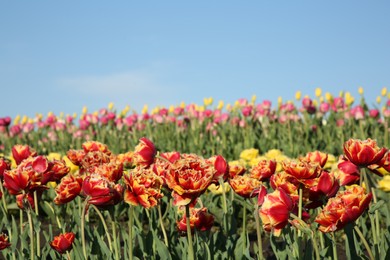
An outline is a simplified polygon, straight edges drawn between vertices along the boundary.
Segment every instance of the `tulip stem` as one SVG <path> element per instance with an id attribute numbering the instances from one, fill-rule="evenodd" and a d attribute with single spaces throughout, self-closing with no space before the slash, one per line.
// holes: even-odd
<path id="1" fill-rule="evenodd" d="M 164 225 L 163 219 L 161 211 L 161 205 L 159 202 L 158 207 L 158 212 L 160 224 L 164 239 L 164 242 L 167 247 L 169 246 L 168 241 L 167 235 L 166 232 Z"/>
<path id="2" fill-rule="evenodd" d="M 224 232 L 226 235 L 228 230 L 227 217 L 227 200 L 225 191 L 223 178 L 218 178 L 219 184 L 222 189 L 222 199 L 223 213 L 223 222 L 224 228 L 223 226 Z"/>
<path id="3" fill-rule="evenodd" d="M 66 251 L 67 260 L 71 260 L 70 254 L 69 251 Z"/>
<path id="4" fill-rule="evenodd" d="M 29 224 L 30 238 L 30 259 L 33 260 L 34 260 L 35 256 L 34 247 L 34 234 L 32 218 L 31 213 L 31 209 L 29 206 L 27 210 L 27 215 Z"/>
<path id="5" fill-rule="evenodd" d="M 370 259 L 372 260 L 374 259 L 373 254 L 364 236 L 358 227 L 358 225 L 357 227 L 355 224 L 354 229 L 359 236 L 363 243 L 366 249 Z"/>
<path id="6" fill-rule="evenodd" d="M 3 193 L 2 197 L 2 201 L 3 207 L 5 211 L 6 215 L 8 212 L 7 205 L 6 203 L 4 191 L 3 185 L 1 180 L 0 182 L 0 191 L 2 195 Z"/>
<path id="7" fill-rule="evenodd" d="M 83 205 L 81 217 L 81 228 L 80 226 L 82 244 L 83 254 L 85 259 L 89 259 L 87 257 L 86 247 L 85 234 L 85 228 L 84 230 L 85 222 L 86 208 L 88 204 L 89 198 L 90 197 L 87 197 Z"/>
<path id="8" fill-rule="evenodd" d="M 303 191 L 301 187 L 299 187 L 299 197 L 298 212 L 298 217 L 300 221 L 302 218 L 302 203 L 303 195 Z M 299 228 L 297 232 L 299 238 L 301 235 L 301 231 Z"/>
<path id="9" fill-rule="evenodd" d="M 333 257 L 334 260 L 338 260 L 337 249 L 337 245 L 334 232 L 331 233 L 332 241 Z"/>
<path id="10" fill-rule="evenodd" d="M 37 195 L 37 191 L 35 191 L 33 192 L 34 200 L 35 213 L 38 218 L 39 215 L 38 202 Z M 37 256 L 40 257 L 40 236 L 39 232 L 36 232 L 36 236 L 37 252 Z"/>
<path id="11" fill-rule="evenodd" d="M 256 227 L 257 234 L 258 252 L 258 259 L 263 260 L 264 258 L 263 254 L 262 241 L 260 226 L 259 213 L 258 205 L 256 201 L 255 211 L 255 215 Z"/>
<path id="12" fill-rule="evenodd" d="M 190 222 L 190 211 L 189 204 L 188 204 L 184 207 L 186 207 L 186 224 L 187 230 L 188 248 L 188 260 L 194 260 L 194 254 L 192 238 Z"/>
<path id="13" fill-rule="evenodd" d="M 133 240 L 132 236 L 133 222 L 133 217 L 134 219 L 133 213 L 134 209 L 132 205 L 129 205 L 129 239 L 128 247 L 129 259 L 132 260 L 133 258 Z"/>
<path id="14" fill-rule="evenodd" d="M 243 249 L 243 255 L 245 255 L 246 243 L 246 203 L 244 203 L 243 205 L 243 209 L 242 230 L 243 228 L 242 232 L 243 242 L 242 244 L 243 246 L 242 251 Z"/>
<path id="15" fill-rule="evenodd" d="M 380 235 L 380 227 L 379 218 L 379 214 L 378 210 L 375 210 L 375 222 L 376 232 L 378 239 L 379 240 L 381 236 Z M 375 191 L 375 190 L 372 186 L 371 191 L 373 195 L 373 200 L 376 205 L 377 202 L 377 197 Z M 380 248 L 378 244 L 378 249 L 380 252 Z"/>
<path id="16" fill-rule="evenodd" d="M 112 251 L 112 244 L 110 234 L 109 234 L 107 225 L 105 221 L 105 219 L 99 210 L 95 205 L 91 204 L 91 206 L 95 211 L 98 215 L 101 221 L 105 231 L 107 238 L 110 251 Z"/>
<path id="17" fill-rule="evenodd" d="M 117 242 L 117 236 L 116 225 L 115 212 L 111 215 L 113 215 L 112 218 L 110 213 L 109 211 L 109 216 L 112 227 L 112 232 L 114 247 L 115 255 L 115 259 L 117 260 L 121 259 L 119 258 L 119 254 Z M 108 233 L 107 234 L 108 236 Z"/>

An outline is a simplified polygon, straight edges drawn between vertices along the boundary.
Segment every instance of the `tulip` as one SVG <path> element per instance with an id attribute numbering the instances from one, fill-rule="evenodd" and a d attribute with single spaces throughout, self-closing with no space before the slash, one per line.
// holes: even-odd
<path id="1" fill-rule="evenodd" d="M 215 167 L 206 162 L 206 160 L 199 156 L 192 154 L 183 154 L 181 159 L 177 160 L 171 164 L 165 175 L 165 181 L 168 187 L 173 191 L 174 205 L 187 205 L 194 201 L 204 192 L 214 179 L 214 175 L 217 173 Z"/>
<path id="2" fill-rule="evenodd" d="M 275 172 L 276 168 L 276 161 L 272 160 L 261 160 L 257 165 L 253 166 L 251 170 L 250 171 L 250 176 L 261 181 L 263 181 L 270 178 Z"/>
<path id="3" fill-rule="evenodd" d="M 328 158 L 328 154 L 324 153 L 320 151 L 316 151 L 312 152 L 308 152 L 305 157 L 301 158 L 301 160 L 314 163 L 318 163 L 321 167 L 324 167 L 326 163 Z"/>
<path id="4" fill-rule="evenodd" d="M 226 180 L 228 176 L 229 170 L 229 166 L 225 158 L 220 155 L 216 155 L 218 156 L 214 156 L 206 160 L 207 164 L 208 163 L 215 167 L 216 172 L 214 175 L 214 181 L 218 183 L 218 179 L 221 178 L 224 180 Z"/>
<path id="5" fill-rule="evenodd" d="M 319 164 L 315 163 L 307 162 L 300 160 L 302 161 L 296 161 L 292 160 L 290 161 L 283 161 L 282 164 L 283 169 L 289 174 L 293 176 L 298 180 L 303 179 L 310 179 L 318 177 L 318 176 L 320 172 L 320 168 Z"/>
<path id="6" fill-rule="evenodd" d="M 382 178 L 382 179 L 378 181 L 378 188 L 386 192 L 390 192 L 390 175 L 387 175 Z"/>
<path id="7" fill-rule="evenodd" d="M 11 163 L 7 160 L 4 158 L 0 158 L 0 181 L 4 180 L 3 179 L 3 175 L 6 170 L 10 170 L 11 166 Z"/>
<path id="8" fill-rule="evenodd" d="M 137 165 L 141 165 L 146 167 L 152 164 L 154 160 L 155 154 L 156 156 L 157 151 L 153 142 L 148 139 L 144 137 L 139 140 L 140 142 L 135 148 L 135 150 L 133 156 L 134 163 Z"/>
<path id="9" fill-rule="evenodd" d="M 213 226 L 214 222 L 214 216 L 208 212 L 207 208 L 202 207 L 204 208 L 190 208 L 190 226 L 192 231 L 195 229 L 202 231 L 204 231 L 208 230 Z M 183 232 L 187 232 L 186 222 L 187 220 L 185 213 L 183 216 L 178 222 L 177 220 L 177 227 L 179 231 Z"/>
<path id="10" fill-rule="evenodd" d="M 229 183 L 233 190 L 239 195 L 245 198 L 251 198 L 256 196 L 257 194 L 255 191 L 259 189 L 262 185 L 261 181 L 255 178 L 253 178 L 248 174 L 244 175 L 237 175 L 233 178 L 229 180 Z"/>
<path id="11" fill-rule="evenodd" d="M 372 198 L 372 193 L 365 194 L 365 189 L 362 187 L 357 185 L 353 185 L 348 187 L 343 191 L 339 191 L 336 196 L 336 197 L 329 199 L 329 201 L 318 215 L 315 220 L 319 225 L 319 230 L 325 233 L 329 232 L 333 232 L 341 229 L 350 223 L 356 220 L 367 208 Z"/>
<path id="12" fill-rule="evenodd" d="M 284 171 L 276 173 L 270 177 L 270 183 L 271 187 L 275 190 L 278 189 L 282 189 L 294 199 L 298 199 L 298 188 L 300 184 L 296 178 L 289 174 Z"/>
<path id="13" fill-rule="evenodd" d="M 108 155 L 111 155 L 111 151 L 108 149 L 107 145 L 101 143 L 96 141 L 87 141 L 82 144 L 83 149 L 85 153 L 97 151 L 99 151 Z"/>
<path id="14" fill-rule="evenodd" d="M 353 184 L 357 182 L 360 178 L 360 170 L 358 166 L 349 161 L 341 159 L 337 166 L 338 170 L 335 171 L 335 174 L 338 180 L 339 180 L 339 184 L 343 186 Z"/>
<path id="15" fill-rule="evenodd" d="M 72 175 L 68 175 L 61 179 L 61 182 L 57 186 L 55 190 L 56 194 L 56 196 L 54 199 L 54 203 L 58 205 L 67 203 L 71 201 L 80 194 L 82 187 L 82 178 L 80 177 L 76 177 Z"/>
<path id="16" fill-rule="evenodd" d="M 55 237 L 54 237 L 53 241 L 50 242 L 50 246 L 59 253 L 62 254 L 66 253 L 66 252 L 71 250 L 72 248 L 75 237 L 75 235 L 73 232 L 69 232 L 67 233 L 61 234 Z"/>
<path id="17" fill-rule="evenodd" d="M 143 167 L 138 167 L 132 170 L 131 170 L 129 174 L 124 175 L 125 188 L 124 195 L 124 200 L 125 202 L 135 206 L 140 205 L 148 209 L 157 205 L 159 200 L 164 196 L 161 190 L 163 183 L 163 179 L 159 176 L 154 173 L 151 169 L 141 168 Z"/>
<path id="18" fill-rule="evenodd" d="M 101 176 L 97 174 L 91 174 L 85 178 L 82 184 L 82 192 L 85 196 L 89 197 L 88 203 L 97 206 L 105 206 L 114 205 L 120 202 L 122 198 L 123 189 L 121 185 L 116 184 Z"/>
<path id="19" fill-rule="evenodd" d="M 339 183 L 335 177 L 334 174 L 326 172 L 327 171 L 322 171 L 319 177 L 315 179 L 310 179 L 305 182 L 305 186 L 308 190 L 309 194 L 309 200 L 312 202 L 308 205 L 305 206 L 308 208 L 314 208 L 322 205 L 323 201 L 328 198 L 332 197 L 336 194 L 339 189 Z"/>
<path id="20" fill-rule="evenodd" d="M 27 145 L 14 145 L 12 148 L 12 153 L 13 157 L 15 160 L 17 165 L 18 165 L 25 159 L 26 159 L 31 156 L 31 157 L 36 156 L 37 153 L 36 152 L 34 149 Z"/>
<path id="21" fill-rule="evenodd" d="M 363 141 L 355 139 L 350 139 L 344 143 L 344 153 L 348 160 L 358 166 L 363 167 L 373 164 L 378 163 L 382 159 L 385 154 L 387 150 L 386 148 L 382 148 L 378 147 L 376 141 L 369 138 Z"/>
<path id="22" fill-rule="evenodd" d="M 6 234 L 2 233 L 0 235 L 0 251 L 5 249 L 6 248 L 10 247 L 11 245 L 8 241 L 8 236 Z"/>
<path id="23" fill-rule="evenodd" d="M 293 208 L 293 203 L 291 199 L 283 189 L 278 188 L 273 192 L 264 196 L 264 200 L 259 212 L 260 217 L 263 223 L 263 227 L 265 231 L 270 232 L 272 231 L 275 236 L 279 236 L 282 230 L 288 223 L 289 215 Z"/>
<path id="24" fill-rule="evenodd" d="M 88 170 L 88 173 L 91 174 L 95 173 L 103 177 L 104 177 L 110 181 L 115 183 L 120 180 L 123 174 L 123 165 L 119 163 L 113 162 L 108 162 L 110 163 L 106 163 L 99 165 L 90 167 Z"/>

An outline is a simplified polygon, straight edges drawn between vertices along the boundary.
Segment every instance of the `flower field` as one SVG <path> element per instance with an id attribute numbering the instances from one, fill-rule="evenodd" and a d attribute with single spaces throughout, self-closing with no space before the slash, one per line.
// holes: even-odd
<path id="1" fill-rule="evenodd" d="M 183 104 L 149 110 L 146 106 L 141 112 L 116 109 L 113 104 L 96 112 L 89 112 L 85 107 L 80 115 L 38 114 L 34 117 L 0 118 L 0 258 L 9 259 L 363 259 L 390 259 L 390 153 L 389 149 L 390 96 L 384 87 L 374 104 L 368 104 L 364 97 L 363 89 L 359 89 L 359 97 L 354 97 L 348 92 L 335 95 L 316 90 L 314 97 L 303 96 L 298 91 L 294 100 L 283 102 L 280 98 L 274 106 L 270 100 L 238 99 L 234 104 L 214 103 L 213 98 L 205 98 L 203 104 Z"/>

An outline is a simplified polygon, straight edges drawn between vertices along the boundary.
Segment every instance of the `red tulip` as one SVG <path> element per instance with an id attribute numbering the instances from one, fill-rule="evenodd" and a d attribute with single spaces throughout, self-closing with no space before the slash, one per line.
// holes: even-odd
<path id="1" fill-rule="evenodd" d="M 6 234 L 2 233 L 0 235 L 0 251 L 5 249 L 6 248 L 10 247 L 11 245 L 8 241 L 8 236 Z"/>
<path id="2" fill-rule="evenodd" d="M 73 232 L 69 232 L 67 233 L 61 234 L 55 237 L 54 237 L 53 241 L 50 242 L 50 246 L 59 253 L 62 254 L 66 253 L 66 252 L 71 250 L 72 248 L 75 237 L 75 235 Z"/>
<path id="3" fill-rule="evenodd" d="M 250 172 L 251 177 L 257 179 L 261 181 L 263 181 L 270 178 L 275 172 L 276 168 L 276 161 L 272 160 L 261 160 L 257 165 L 253 166 Z"/>
<path id="4" fill-rule="evenodd" d="M 293 208 L 293 203 L 291 199 L 286 192 L 282 189 L 278 188 L 273 192 L 269 194 L 264 197 L 264 202 L 259 210 L 259 214 L 261 219 L 263 223 L 263 228 L 268 232 L 272 231 L 275 236 L 279 236 L 281 232 L 282 228 L 284 228 L 288 223 L 289 215 Z"/>
<path id="5" fill-rule="evenodd" d="M 316 218 L 315 221 L 320 224 L 319 230 L 323 232 L 331 232 L 339 230 L 346 226 L 347 224 L 352 222 L 356 220 L 367 208 L 372 198 L 372 193 L 365 194 L 365 189 L 362 187 L 357 185 L 353 185 L 348 187 L 343 191 L 339 191 L 336 196 L 336 197 L 329 199 L 329 201 Z"/>
<path id="6" fill-rule="evenodd" d="M 382 148 L 378 147 L 376 141 L 369 138 L 363 141 L 355 139 L 350 139 L 344 143 L 344 153 L 348 160 L 358 166 L 363 167 L 373 164 L 378 163 L 382 159 L 385 154 L 387 150 L 386 148 Z"/>
<path id="7" fill-rule="evenodd" d="M 310 179 L 318 177 L 320 173 L 320 168 L 319 164 L 315 163 L 308 162 L 302 161 L 296 161 L 293 160 L 289 161 L 283 161 L 282 164 L 284 170 L 289 174 L 293 176 L 297 179 L 299 180 L 304 179 Z"/>
<path id="8" fill-rule="evenodd" d="M 338 180 L 339 180 L 340 185 L 345 186 L 343 185 L 348 185 L 356 183 L 360 178 L 360 170 L 358 166 L 349 161 L 341 159 L 337 166 L 339 169 L 335 171 L 335 175 L 336 175 Z"/>
<path id="9" fill-rule="evenodd" d="M 154 160 L 155 154 L 156 156 L 157 151 L 153 142 L 148 139 L 144 137 L 140 139 L 140 143 L 135 147 L 135 150 L 133 156 L 134 163 L 137 165 L 148 166 L 152 164 Z"/>
<path id="10" fill-rule="evenodd" d="M 324 153 L 320 151 L 313 151 L 315 152 L 311 152 L 307 153 L 305 157 L 301 158 L 301 160 L 302 160 L 313 163 L 318 163 L 323 168 L 326 163 L 328 158 L 328 154 Z"/>
<path id="11" fill-rule="evenodd" d="M 196 230 L 204 231 L 208 230 L 213 226 L 214 222 L 214 216 L 208 212 L 207 208 L 190 208 L 190 224 L 191 230 L 198 229 Z M 186 222 L 187 220 L 185 213 L 182 217 L 178 222 L 177 220 L 177 226 L 179 231 L 186 232 L 187 232 Z"/>
<path id="12" fill-rule="evenodd" d="M 5 170 L 10 170 L 11 166 L 10 162 L 4 158 L 0 158 L 0 181 L 3 180 L 3 175 Z"/>
<path id="13" fill-rule="evenodd" d="M 121 185 L 116 184 L 101 176 L 97 174 L 91 174 L 85 178 L 82 184 L 82 191 L 84 195 L 89 197 L 89 203 L 98 206 L 105 206 L 114 205 L 118 203 L 122 198 L 123 189 Z"/>
<path id="14" fill-rule="evenodd" d="M 26 159 L 31 156 L 36 156 L 37 153 L 36 152 L 34 149 L 27 145 L 14 145 L 12 148 L 12 152 L 13 158 L 14 158 L 17 165 L 18 165 L 25 159 Z"/>

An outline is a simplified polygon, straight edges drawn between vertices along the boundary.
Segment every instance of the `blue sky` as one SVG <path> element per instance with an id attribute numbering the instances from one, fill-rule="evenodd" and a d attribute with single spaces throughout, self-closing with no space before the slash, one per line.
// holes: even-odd
<path id="1" fill-rule="evenodd" d="M 366 97 L 372 105 L 383 87 L 390 87 L 390 1 L 349 1 L 9 1 L 0 1 L 0 85 L 1 89 L 0 116 L 33 115 L 37 113 L 80 113 L 84 105 L 91 111 L 97 110 L 113 102 L 119 111 L 127 105 L 139 112 L 146 103 L 150 107 L 176 105 L 183 101 L 187 103 L 202 103 L 204 97 L 213 97 L 215 101 L 223 100 L 227 103 L 232 103 L 239 98 L 249 98 L 256 93 L 258 101 L 269 99 L 275 104 L 280 95 L 284 100 L 293 99 L 297 90 L 314 97 L 314 89 L 318 87 L 337 96 L 340 90 L 349 91 L 356 96 L 359 85 L 364 88 Z"/>

